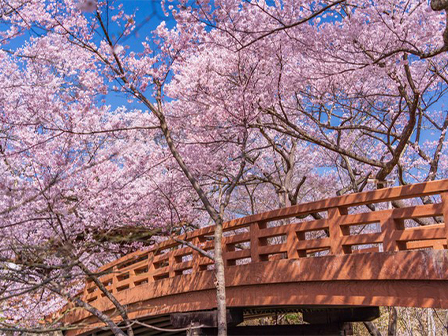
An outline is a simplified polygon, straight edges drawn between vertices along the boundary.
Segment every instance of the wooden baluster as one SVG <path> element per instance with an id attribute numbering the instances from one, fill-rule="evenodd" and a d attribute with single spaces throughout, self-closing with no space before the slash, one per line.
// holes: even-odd
<path id="1" fill-rule="evenodd" d="M 200 259 L 204 257 L 202 254 L 197 251 L 193 250 L 192 255 L 192 273 L 196 273 L 200 272 L 203 268 L 200 264 Z M 203 248 L 202 243 L 205 242 L 205 237 L 201 236 L 200 237 L 196 237 L 192 240 L 192 244 L 202 249 Z"/>
<path id="2" fill-rule="evenodd" d="M 234 260 L 230 260 L 227 258 L 228 252 L 232 252 L 235 251 L 235 244 L 227 244 L 225 241 L 225 239 L 223 239 L 223 258 L 225 266 L 232 266 L 236 265 L 236 261 Z"/>
<path id="3" fill-rule="evenodd" d="M 396 238 L 398 230 L 404 230 L 404 221 L 401 219 L 396 219 L 392 217 L 388 217 L 380 221 L 381 230 L 384 234 L 383 245 L 383 252 L 391 252 L 404 249 L 406 248 L 405 243 L 397 242 Z"/>
<path id="4" fill-rule="evenodd" d="M 117 279 L 118 273 L 118 267 L 116 266 L 114 266 L 112 270 L 112 283 L 109 290 L 112 294 L 116 294 L 117 293 L 118 281 L 118 277 Z"/>
<path id="5" fill-rule="evenodd" d="M 263 261 L 266 259 L 264 258 L 260 258 L 259 251 L 259 242 L 260 244 L 259 233 L 260 229 L 266 228 L 266 223 L 262 222 L 256 222 L 250 224 L 250 233 L 251 241 L 250 239 L 251 258 L 251 262 L 253 263 Z M 267 239 L 263 239 L 264 242 Z"/>
<path id="6" fill-rule="evenodd" d="M 85 281 L 84 279 L 85 285 L 83 292 L 82 297 L 84 300 L 87 296 L 88 294 L 89 296 L 88 289 L 89 283 L 86 279 Z"/>
<path id="7" fill-rule="evenodd" d="M 153 282 L 154 282 L 154 278 L 153 276 L 155 271 L 155 267 L 153 261 L 156 254 L 155 250 L 154 252 L 149 252 L 148 255 L 148 262 L 147 266 L 148 268 L 148 283 Z"/>
<path id="8" fill-rule="evenodd" d="M 135 287 L 134 281 L 135 279 L 135 269 L 130 269 L 129 272 L 129 288 L 131 288 Z"/>
<path id="9" fill-rule="evenodd" d="M 169 252 L 169 259 L 168 257 L 169 265 L 169 278 L 172 278 L 176 276 L 174 267 L 176 262 L 176 257 L 175 259 L 174 252 L 176 250 L 173 250 Z"/>
<path id="10" fill-rule="evenodd" d="M 335 255 L 344 254 L 351 254 L 351 247 L 349 246 L 346 247 L 341 245 L 341 238 L 345 235 L 349 235 L 349 227 L 341 227 L 340 217 L 348 214 L 347 207 L 337 207 L 328 209 L 329 228 L 330 240 L 330 250 L 331 254 Z"/>
<path id="11" fill-rule="evenodd" d="M 82 296 L 81 297 L 81 298 L 84 302 L 89 294 L 88 289 L 89 282 L 86 279 L 85 281 L 84 279 L 85 285 Z"/>
<path id="12" fill-rule="evenodd" d="M 444 192 L 440 194 L 440 195 L 442 199 L 443 209 L 443 213 L 445 228 L 445 232 L 446 240 L 445 242 L 447 245 L 448 248 L 448 192 Z"/>
<path id="13" fill-rule="evenodd" d="M 300 241 L 306 241 L 306 233 L 304 232 L 298 232 L 297 234 L 296 232 L 297 242 L 298 243 Z M 298 251 L 298 257 L 307 257 L 307 250 L 305 249 L 301 249 L 303 250 Z"/>
<path id="14" fill-rule="evenodd" d="M 389 217 L 380 221 L 381 229 L 381 230 L 384 234 L 383 243 L 383 251 L 386 252 L 392 252 L 397 250 L 397 246 L 396 242 L 393 238 L 393 236 L 395 229 L 395 221 L 393 218 Z"/>
<path id="15" fill-rule="evenodd" d="M 442 241 L 434 241 L 432 245 L 432 248 L 436 250 L 442 250 L 444 249 L 444 245 Z"/>
<path id="16" fill-rule="evenodd" d="M 199 261 L 200 255 L 197 251 L 192 249 L 192 273 L 196 273 L 199 272 Z M 198 247 L 200 247 L 199 237 L 196 237 L 191 240 L 191 242 L 192 244 Z"/>
<path id="17" fill-rule="evenodd" d="M 287 258 L 290 259 L 297 259 L 299 258 L 298 245 L 298 238 L 297 234 L 295 230 L 295 226 L 293 225 L 289 225 L 288 229 L 286 242 L 287 244 Z"/>

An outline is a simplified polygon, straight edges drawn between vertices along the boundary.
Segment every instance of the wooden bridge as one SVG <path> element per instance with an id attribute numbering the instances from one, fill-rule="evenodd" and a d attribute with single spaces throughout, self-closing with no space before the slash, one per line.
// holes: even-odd
<path id="1" fill-rule="evenodd" d="M 227 303 L 229 310 L 229 317 L 235 325 L 244 319 L 281 312 L 300 311 L 307 322 L 327 324 L 376 318 L 377 306 L 395 306 L 448 308 L 448 253 L 447 249 L 448 225 L 448 180 L 437 181 L 347 195 L 293 206 L 233 220 L 225 223 L 223 245 L 226 270 Z M 99 278 L 109 291 L 127 308 L 129 317 L 163 327 L 182 326 L 181 320 L 209 320 L 216 306 L 213 265 L 212 261 L 195 250 L 173 239 L 169 239 L 146 250 L 130 254 L 103 267 L 100 271 L 107 273 Z M 82 322 L 85 327 L 69 331 L 66 335 L 92 334 L 96 329 L 96 335 L 107 335 L 106 331 L 99 331 L 100 323 L 85 310 L 75 310 L 66 315 L 66 321 L 72 323 Z M 83 299 L 102 311 L 119 318 L 112 304 L 90 279 L 84 288 Z M 209 226 L 177 237 L 213 254 L 213 227 Z M 157 334 L 157 330 L 150 331 L 142 327 L 135 334 Z M 400 208 L 392 208 L 391 203 L 399 201 Z"/>

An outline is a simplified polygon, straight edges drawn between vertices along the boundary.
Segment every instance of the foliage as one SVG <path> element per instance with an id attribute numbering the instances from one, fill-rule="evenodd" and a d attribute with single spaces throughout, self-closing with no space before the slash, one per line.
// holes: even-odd
<path id="1" fill-rule="evenodd" d="M 220 225 L 226 219 L 373 187 L 368 179 L 374 177 L 381 183 L 405 184 L 448 177 L 446 138 L 448 118 L 444 104 L 448 81 L 445 13 L 432 10 L 428 1 L 353 0 L 327 1 L 280 1 L 208 0 L 183 1 L 161 6 L 176 21 L 173 28 L 163 22 L 152 32 L 139 25 L 135 13 L 127 13 L 118 2 L 14 0 L 0 0 L 0 104 L 0 262 L 1 316 L 9 325 L 19 323 L 22 328 L 38 328 L 46 316 L 68 302 L 91 309 L 76 298 L 81 279 L 108 261 L 169 235 L 208 224 Z"/>

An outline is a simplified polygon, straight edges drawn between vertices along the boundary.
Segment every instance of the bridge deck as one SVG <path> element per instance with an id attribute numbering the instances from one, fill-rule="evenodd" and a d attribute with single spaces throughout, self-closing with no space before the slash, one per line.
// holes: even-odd
<path id="1" fill-rule="evenodd" d="M 245 307 L 303 305 L 408 306 L 448 308 L 448 253 L 447 248 L 448 226 L 444 218 L 448 218 L 448 180 L 430 182 L 347 195 L 276 210 L 230 221 L 224 224 L 225 237 L 223 242 L 228 303 L 229 307 Z M 130 317 L 135 318 L 216 308 L 212 260 L 172 238 L 146 251 L 135 252 L 103 267 L 101 280 L 108 290 L 128 307 Z M 213 254 L 213 227 L 206 227 L 177 237 Z M 113 307 L 91 280 L 87 282 L 82 298 L 103 311 L 113 312 Z M 90 328 L 96 327 L 94 319 L 85 311 L 74 311 L 66 316 L 66 321 L 71 323 L 80 321 L 91 323 Z M 421 197 L 436 195 L 434 204 L 417 205 Z M 403 203 L 401 208 L 388 209 L 388 202 L 398 200 Z M 430 225 L 415 226 L 415 220 L 424 218 L 434 223 Z M 307 214 L 321 214 L 322 219 L 307 220 Z M 370 211 L 363 205 L 374 205 L 377 211 Z M 68 334 L 75 335 L 86 331 L 79 329 Z"/>

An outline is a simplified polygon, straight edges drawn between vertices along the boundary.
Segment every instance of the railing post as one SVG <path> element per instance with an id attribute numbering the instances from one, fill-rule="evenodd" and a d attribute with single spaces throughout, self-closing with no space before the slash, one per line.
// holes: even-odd
<path id="1" fill-rule="evenodd" d="M 199 261 L 200 255 L 198 251 L 194 250 L 192 250 L 192 272 L 195 273 L 199 272 Z M 196 237 L 192 239 L 191 243 L 196 246 L 199 247 L 200 247 L 200 242 L 198 237 Z"/>
<path id="2" fill-rule="evenodd" d="M 197 273 L 201 271 L 200 259 L 204 256 L 199 252 L 193 249 L 192 256 L 192 271 L 193 273 Z M 202 236 L 198 236 L 200 237 L 196 237 L 192 240 L 192 244 L 200 248 L 202 248 L 202 244 L 205 240 L 206 239 Z"/>
<path id="3" fill-rule="evenodd" d="M 351 254 L 351 247 L 346 248 L 341 245 L 341 239 L 343 235 L 348 233 L 349 228 L 342 228 L 340 225 L 340 217 L 348 214 L 347 207 L 336 207 L 328 209 L 329 237 L 330 235 L 330 248 L 331 254 L 335 255 L 344 254 Z"/>
<path id="4" fill-rule="evenodd" d="M 112 280 L 110 292 L 113 294 L 115 294 L 117 293 L 118 275 L 118 267 L 116 266 L 115 265 L 112 269 Z"/>
<path id="5" fill-rule="evenodd" d="M 148 253 L 148 262 L 147 266 L 148 272 L 148 282 L 154 282 L 154 274 L 155 270 L 154 263 L 153 263 L 156 253 L 155 251 Z"/>
<path id="6" fill-rule="evenodd" d="M 85 297 L 83 298 L 87 297 L 88 294 L 89 296 L 88 287 L 89 284 L 86 280 L 85 282 L 85 286 L 83 292 L 82 297 Z"/>
<path id="7" fill-rule="evenodd" d="M 389 217 L 385 219 L 380 221 L 381 231 L 382 231 L 384 235 L 383 242 L 383 251 L 386 252 L 392 252 L 397 250 L 397 245 L 395 239 L 393 239 L 393 237 L 395 230 L 395 221 L 393 218 Z"/>
<path id="8" fill-rule="evenodd" d="M 235 245 L 233 244 L 227 244 L 224 238 L 223 241 L 223 245 L 222 249 L 223 253 L 223 257 L 224 265 L 227 266 L 233 266 L 237 263 L 233 260 L 229 260 L 227 256 L 228 256 L 228 252 L 232 252 L 235 251 Z"/>
<path id="9" fill-rule="evenodd" d="M 403 245 L 402 247 L 398 241 L 397 243 L 396 236 L 397 230 L 404 230 L 404 223 L 402 219 L 396 219 L 390 216 L 380 221 L 381 230 L 384 234 L 383 243 L 383 252 L 391 252 L 403 249 Z"/>
<path id="10" fill-rule="evenodd" d="M 448 192 L 444 192 L 440 194 L 442 201 L 443 213 L 445 228 L 446 239 L 447 246 L 448 244 Z"/>
<path id="11" fill-rule="evenodd" d="M 135 269 L 130 269 L 129 272 L 129 288 L 131 288 L 135 287 L 134 278 L 135 280 Z"/>
<path id="12" fill-rule="evenodd" d="M 168 263 L 169 271 L 169 278 L 172 278 L 176 276 L 174 267 L 176 262 L 176 260 L 174 255 L 174 251 L 176 250 L 173 250 L 168 253 L 170 253 L 169 256 L 168 260 L 169 264 Z"/>
<path id="13" fill-rule="evenodd" d="M 300 241 L 306 241 L 306 236 L 305 232 L 298 232 L 297 234 L 296 232 L 297 242 L 298 243 Z M 301 249 L 303 250 L 298 251 L 298 257 L 307 257 L 307 250 L 305 249 Z"/>
<path id="14" fill-rule="evenodd" d="M 250 224 L 250 235 L 251 239 L 250 240 L 251 258 L 251 262 L 253 263 L 262 261 L 260 257 L 258 249 L 259 249 L 259 233 L 260 229 L 262 229 L 266 227 L 266 223 L 262 222 L 256 222 Z"/>
<path id="15" fill-rule="evenodd" d="M 288 229 L 286 242 L 287 244 L 287 258 L 290 259 L 297 259 L 299 258 L 298 245 L 298 237 L 295 230 L 295 226 L 294 225 L 290 225 Z"/>

